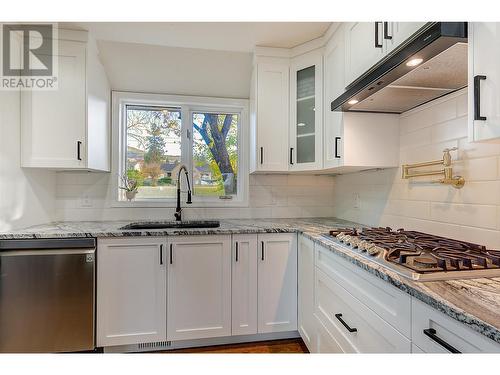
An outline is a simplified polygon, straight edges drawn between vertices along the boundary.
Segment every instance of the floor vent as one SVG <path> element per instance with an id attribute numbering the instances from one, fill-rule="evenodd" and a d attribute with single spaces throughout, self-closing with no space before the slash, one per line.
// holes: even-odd
<path id="1" fill-rule="evenodd" d="M 154 350 L 169 349 L 172 345 L 171 341 L 159 341 L 161 342 L 143 343 L 139 343 L 138 345 L 138 349 L 141 350 Z"/>

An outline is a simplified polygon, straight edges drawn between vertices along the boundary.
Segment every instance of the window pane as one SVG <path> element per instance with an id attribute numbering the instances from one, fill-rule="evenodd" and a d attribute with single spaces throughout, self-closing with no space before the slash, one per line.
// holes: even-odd
<path id="1" fill-rule="evenodd" d="M 194 194 L 201 196 L 231 196 L 237 194 L 238 158 L 238 136 L 239 114 L 193 113 L 193 166 Z"/>
<path id="2" fill-rule="evenodd" d="M 136 181 L 139 187 L 136 199 L 175 198 L 175 180 L 174 176 L 181 163 L 181 110 L 177 108 L 167 108 L 151 106 L 126 106 L 127 122 L 127 149 L 126 162 L 127 176 Z"/>

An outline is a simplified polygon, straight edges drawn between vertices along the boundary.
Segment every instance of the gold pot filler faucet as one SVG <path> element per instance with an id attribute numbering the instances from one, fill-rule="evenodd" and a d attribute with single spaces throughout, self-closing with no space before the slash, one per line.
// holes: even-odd
<path id="1" fill-rule="evenodd" d="M 441 175 L 444 177 L 434 182 L 450 185 L 458 189 L 462 188 L 466 182 L 462 176 L 453 176 L 452 165 L 452 159 L 450 153 L 459 149 L 455 147 L 450 149 L 447 148 L 443 150 L 444 154 L 442 159 L 433 161 L 410 164 L 402 164 L 402 178 L 407 179 L 415 177 Z M 417 172 L 410 172 L 410 169 L 424 167 L 433 166 L 435 165 L 443 165 L 445 168 L 438 170 L 429 170 Z"/>

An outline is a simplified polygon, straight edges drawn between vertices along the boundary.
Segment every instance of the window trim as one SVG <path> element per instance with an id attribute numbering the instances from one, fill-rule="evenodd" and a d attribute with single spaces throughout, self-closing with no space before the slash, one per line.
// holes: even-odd
<path id="1" fill-rule="evenodd" d="M 154 105 L 181 108 L 181 118 L 191 118 L 192 113 L 209 112 L 223 112 L 239 114 L 238 151 L 238 194 L 233 200 L 222 200 L 211 198 L 201 198 L 193 194 L 193 204 L 187 207 L 199 208 L 248 207 L 249 161 L 249 150 L 248 146 L 249 134 L 248 99 L 238 99 L 160 94 L 124 92 L 120 91 L 112 91 L 112 182 L 110 186 L 110 207 L 175 208 L 176 198 L 166 198 L 154 200 L 128 201 L 119 200 L 119 177 L 123 170 L 126 160 L 126 155 L 123 151 L 126 144 L 126 133 L 121 125 L 125 117 L 126 105 Z M 193 168 L 192 152 L 193 128 L 191 121 L 182 121 L 181 130 L 183 137 L 186 137 L 186 131 L 190 132 L 189 142 L 181 141 L 181 150 L 182 160 L 188 165 L 192 178 Z"/>

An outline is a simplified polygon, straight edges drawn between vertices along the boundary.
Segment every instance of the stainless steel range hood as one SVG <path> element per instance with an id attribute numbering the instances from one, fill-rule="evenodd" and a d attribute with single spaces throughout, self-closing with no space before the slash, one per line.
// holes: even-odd
<path id="1" fill-rule="evenodd" d="M 402 113 L 423 104 L 467 86 L 467 22 L 438 22 L 428 24 L 421 30 L 374 67 L 347 87 L 345 92 L 331 103 L 331 111 L 357 112 Z M 411 60 L 418 63 L 415 67 L 406 64 Z"/>

